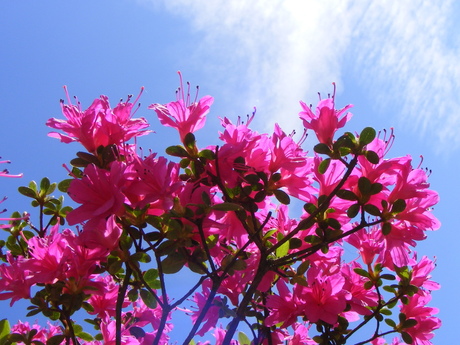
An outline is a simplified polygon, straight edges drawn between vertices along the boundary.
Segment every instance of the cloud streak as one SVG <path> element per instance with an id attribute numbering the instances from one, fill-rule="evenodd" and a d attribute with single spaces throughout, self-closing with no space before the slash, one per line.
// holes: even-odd
<path id="1" fill-rule="evenodd" d="M 239 90 L 240 105 L 247 110 L 256 103 L 263 107 L 264 123 L 270 127 L 277 121 L 287 130 L 298 127 L 298 99 L 311 100 L 311 96 L 317 91 L 328 92 L 332 90 L 331 81 L 336 81 L 340 89 L 348 86 L 341 82 L 345 73 L 352 70 L 352 75 L 363 82 L 369 92 L 369 97 L 375 98 L 383 111 L 398 109 L 397 114 L 403 114 L 401 120 L 411 124 L 421 133 L 428 129 L 435 130 L 444 147 L 460 147 L 460 137 L 456 134 L 460 125 L 460 63 L 459 39 L 451 36 L 455 31 L 452 26 L 455 18 L 452 1 L 424 1 L 399 2 L 389 1 L 340 1 L 334 2 L 291 0 L 273 0 L 268 7 L 266 1 L 222 0 L 209 1 L 163 0 L 163 6 L 170 12 L 182 16 L 204 38 L 193 53 L 197 64 L 203 64 L 219 85 L 224 83 Z"/>

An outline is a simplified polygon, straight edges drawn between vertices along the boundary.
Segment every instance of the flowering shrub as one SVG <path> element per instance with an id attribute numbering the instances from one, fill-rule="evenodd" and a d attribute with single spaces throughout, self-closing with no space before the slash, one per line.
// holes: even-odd
<path id="1" fill-rule="evenodd" d="M 16 212 L 1 226 L 9 235 L 1 244 L 0 299 L 11 301 L 11 305 L 21 299 L 29 299 L 28 316 L 40 314 L 56 322 L 44 327 L 21 322 L 11 327 L 6 319 L 0 322 L 0 344 L 140 344 L 197 343 L 204 336 L 214 335 L 216 344 L 379 344 L 392 337 L 391 344 L 429 344 L 441 321 L 433 315 L 438 311 L 428 305 L 431 291 L 440 287 L 429 278 L 435 264 L 425 256 L 419 260 L 413 247 L 426 237 L 426 231 L 439 229 L 440 224 L 430 211 L 439 196 L 429 188 L 427 171 L 413 167 L 411 157 L 385 158 L 395 138 L 391 132 L 386 138 L 368 126 L 359 133 L 335 134 L 350 118 L 349 105 L 338 111 L 335 107 L 335 95 L 320 101 L 316 111 L 302 102 L 300 116 L 306 129 L 313 130 L 319 141 L 310 157 L 302 147 L 304 136 L 298 142 L 276 125 L 272 134 L 261 134 L 250 128 L 252 116 L 245 123 L 223 118 L 219 145 L 199 148 L 194 133 L 203 127 L 214 98 L 208 96 L 193 100 L 182 84 L 173 103 L 150 105 L 163 125 L 177 129 L 181 144 L 165 148 L 172 161 L 153 152 L 144 157 L 129 139 L 148 134 L 148 122 L 142 118 L 133 118 L 133 104 L 129 99 L 112 109 L 106 96 L 101 96 L 85 111 L 79 105 L 61 103 L 65 120 L 49 119 L 47 125 L 59 131 L 49 134 L 65 143 L 77 141 L 85 148 L 70 162 L 69 177 L 57 184 L 45 179 L 18 189 L 39 209 L 38 224 Z M 184 296 L 170 296 L 171 280 L 165 278 L 182 270 L 191 270 L 197 279 L 180 283 L 189 285 Z M 175 317 L 184 313 L 191 317 L 191 329 L 182 332 L 183 339 L 169 339 Z M 56 187 L 79 205 L 75 209 L 65 206 L 63 197 L 53 197 Z M 86 311 L 86 320 L 96 331 L 77 323 L 74 316 L 77 311 Z M 304 209 L 293 219 L 288 207 L 293 197 Z M 345 260 L 344 252 L 356 247 L 356 258 Z M 191 310 L 184 303 L 193 303 Z"/>

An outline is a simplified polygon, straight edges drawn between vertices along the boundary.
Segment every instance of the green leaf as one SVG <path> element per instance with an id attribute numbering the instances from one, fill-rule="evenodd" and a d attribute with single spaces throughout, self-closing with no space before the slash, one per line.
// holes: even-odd
<path id="1" fill-rule="evenodd" d="M 239 332 L 238 335 L 238 341 L 240 345 L 250 345 L 251 343 L 250 339 L 249 339 L 245 333 L 241 332 Z"/>
<path id="2" fill-rule="evenodd" d="M 330 158 L 326 158 L 328 159 L 324 159 L 320 164 L 318 168 L 318 170 L 320 174 L 324 174 L 327 170 L 330 164 L 331 160 Z"/>
<path id="3" fill-rule="evenodd" d="M 186 147 L 190 149 L 193 149 L 195 146 L 196 141 L 195 137 L 193 133 L 187 133 L 185 137 L 184 138 L 184 142 L 183 142 Z"/>
<path id="4" fill-rule="evenodd" d="M 47 192 L 51 185 L 51 184 L 48 178 L 46 177 L 45 177 L 41 180 L 40 185 L 40 189 L 41 193 Z"/>
<path id="5" fill-rule="evenodd" d="M 18 333 L 13 333 L 9 335 L 8 340 L 8 341 L 10 341 L 5 344 L 9 344 L 9 342 L 14 342 L 12 343 L 21 342 L 25 342 L 27 341 L 23 335 Z"/>
<path id="6" fill-rule="evenodd" d="M 390 319 L 385 319 L 386 324 L 391 327 L 394 328 L 396 327 L 396 322 L 395 324 L 394 320 Z"/>
<path id="7" fill-rule="evenodd" d="M 358 200 L 358 197 L 351 191 L 343 189 L 337 191 L 336 195 L 340 198 L 345 200 L 356 201 Z"/>
<path id="8" fill-rule="evenodd" d="M 318 144 L 314 146 L 314 151 L 319 154 L 330 154 L 331 152 L 331 151 L 327 144 L 321 143 Z"/>
<path id="9" fill-rule="evenodd" d="M 159 276 L 158 270 L 153 268 L 148 270 L 143 274 L 143 277 L 146 283 L 150 285 L 150 283 L 152 283 L 157 280 L 157 279 Z"/>
<path id="10" fill-rule="evenodd" d="M 392 315 L 392 314 L 391 310 L 384 308 L 380 310 L 380 313 L 387 316 Z"/>
<path id="11" fill-rule="evenodd" d="M 289 241 L 287 241 L 284 243 L 276 249 L 276 256 L 279 258 L 281 258 L 287 255 L 289 250 Z"/>
<path id="12" fill-rule="evenodd" d="M 214 160 L 215 158 L 215 153 L 212 151 L 208 149 L 203 149 L 205 150 L 200 151 L 198 156 L 201 158 L 206 158 L 208 160 Z"/>
<path id="13" fill-rule="evenodd" d="M 146 333 L 145 332 L 142 328 L 135 326 L 131 327 L 129 329 L 130 334 L 136 338 L 137 339 L 144 337 Z"/>
<path id="14" fill-rule="evenodd" d="M 373 183 L 371 187 L 370 194 L 373 195 L 377 194 L 381 192 L 383 188 L 383 185 L 379 183 Z"/>
<path id="15" fill-rule="evenodd" d="M 402 332 L 401 335 L 401 336 L 403 340 L 406 344 L 412 344 L 413 342 L 413 340 L 411 336 L 406 332 Z"/>
<path id="16" fill-rule="evenodd" d="M 376 130 L 371 127 L 367 127 L 363 129 L 359 136 L 359 143 L 361 147 L 370 143 L 375 139 L 376 135 Z"/>
<path id="17" fill-rule="evenodd" d="M 53 336 L 46 341 L 46 345 L 59 345 L 65 340 L 65 336 L 63 335 L 57 335 Z"/>
<path id="18" fill-rule="evenodd" d="M 394 275 L 390 274 L 384 274 L 379 277 L 382 279 L 390 280 L 394 280 L 396 279 Z"/>
<path id="19" fill-rule="evenodd" d="M 306 203 L 303 207 L 306 212 L 310 214 L 311 214 L 317 210 L 316 204 L 315 206 L 313 203 Z"/>
<path id="20" fill-rule="evenodd" d="M 393 204 L 391 210 L 392 213 L 399 213 L 405 210 L 406 206 L 406 204 L 405 200 L 401 199 L 397 199 Z"/>
<path id="21" fill-rule="evenodd" d="M 140 291 L 140 295 L 142 300 L 145 304 L 147 306 L 152 309 L 155 309 L 157 306 L 157 301 L 150 291 L 145 289 L 141 289 Z"/>
<path id="22" fill-rule="evenodd" d="M 373 151 L 366 151 L 365 154 L 366 159 L 371 163 L 374 164 L 378 164 L 380 160 L 380 159 L 377 153 Z"/>
<path id="23" fill-rule="evenodd" d="M 313 245 L 316 244 L 321 243 L 322 239 L 315 235 L 309 235 L 307 236 L 306 236 L 304 240 L 306 240 L 304 241 Z"/>
<path id="24" fill-rule="evenodd" d="M 33 190 L 35 192 L 37 192 L 37 186 L 36 182 L 32 180 L 32 181 L 29 182 L 29 188 Z"/>
<path id="25" fill-rule="evenodd" d="M 76 153 L 77 157 L 82 160 L 87 162 L 88 163 L 92 163 L 96 165 L 100 164 L 99 163 L 99 161 L 97 157 L 87 152 L 80 152 L 82 151 Z"/>
<path id="26" fill-rule="evenodd" d="M 2 319 L 0 322 L 0 345 L 5 345 L 8 339 L 8 335 L 10 334 L 10 325 L 8 320 L 6 319 Z"/>
<path id="27" fill-rule="evenodd" d="M 30 188 L 22 186 L 18 188 L 19 193 L 20 193 L 25 196 L 32 198 L 36 198 L 37 196 L 36 192 Z"/>
<path id="28" fill-rule="evenodd" d="M 242 209 L 243 208 L 239 205 L 234 203 L 225 202 L 223 203 L 217 204 L 212 206 L 211 209 L 219 211 L 238 211 Z"/>
<path id="29" fill-rule="evenodd" d="M 281 203 L 285 205 L 289 205 L 290 203 L 290 199 L 289 195 L 285 192 L 281 190 L 277 189 L 279 190 L 274 190 L 273 192 L 277 200 Z"/>
<path id="30" fill-rule="evenodd" d="M 366 196 L 370 194 L 371 194 L 371 189 L 372 185 L 370 181 L 370 180 L 363 176 L 359 178 L 358 183 L 358 187 L 362 195 Z"/>
<path id="31" fill-rule="evenodd" d="M 71 182 L 74 180 L 72 179 L 66 179 L 60 182 L 59 181 L 58 187 L 59 191 L 64 192 L 62 193 L 67 193 L 69 187 Z"/>
<path id="32" fill-rule="evenodd" d="M 369 280 L 370 281 L 366 281 L 364 284 L 364 288 L 367 290 L 370 290 L 373 286 L 373 282 Z"/>
<path id="33" fill-rule="evenodd" d="M 364 211 L 372 215 L 377 217 L 381 215 L 381 210 L 380 212 L 379 208 L 372 204 L 368 204 L 364 205 Z"/>
<path id="34" fill-rule="evenodd" d="M 80 158 L 75 158 L 71 160 L 70 163 L 73 167 L 85 167 L 89 165 L 89 162 L 84 159 Z"/>
<path id="35" fill-rule="evenodd" d="M 301 247 L 302 245 L 302 241 L 298 238 L 291 238 L 289 241 L 289 249 L 296 249 Z"/>
<path id="36" fill-rule="evenodd" d="M 185 258 L 180 254 L 176 252 L 174 252 L 166 257 L 162 262 L 161 264 L 162 264 L 163 273 L 168 274 L 173 274 L 178 272 L 182 269 L 186 262 Z"/>
<path id="37" fill-rule="evenodd" d="M 390 223 L 386 222 L 384 224 L 383 222 L 382 229 L 382 234 L 386 236 L 390 233 L 392 229 L 392 225 Z"/>
<path id="38" fill-rule="evenodd" d="M 151 256 L 144 252 L 138 252 L 130 256 L 129 260 L 132 261 L 145 263 L 149 263 L 151 260 Z"/>
<path id="39" fill-rule="evenodd" d="M 361 276 L 368 278 L 370 278 L 370 276 L 369 272 L 361 268 L 356 268 L 355 267 L 354 272 Z"/>
<path id="40" fill-rule="evenodd" d="M 167 148 L 166 149 L 166 153 L 169 155 L 177 157 L 181 157 L 190 158 L 190 157 L 188 153 L 182 146 L 177 145 L 175 146 L 170 146 Z"/>
<path id="41" fill-rule="evenodd" d="M 114 275 L 118 273 L 122 269 L 123 263 L 121 260 L 118 260 L 109 265 L 108 272 L 112 275 Z"/>
<path id="42" fill-rule="evenodd" d="M 402 324 L 402 327 L 405 328 L 409 328 L 413 327 L 418 324 L 417 320 L 413 319 L 409 319 L 405 320 Z"/>
<path id="43" fill-rule="evenodd" d="M 383 289 L 388 292 L 392 293 L 396 293 L 396 289 L 394 287 L 390 286 L 384 286 Z"/>
<path id="44" fill-rule="evenodd" d="M 360 210 L 360 205 L 358 204 L 354 204 L 350 206 L 347 211 L 347 215 L 349 218 L 353 218 L 357 216 Z"/>
<path id="45" fill-rule="evenodd" d="M 76 335 L 76 336 L 85 341 L 89 341 L 87 342 L 94 340 L 93 336 L 90 334 L 86 332 L 85 332 L 81 331 L 83 332 L 78 332 Z"/>

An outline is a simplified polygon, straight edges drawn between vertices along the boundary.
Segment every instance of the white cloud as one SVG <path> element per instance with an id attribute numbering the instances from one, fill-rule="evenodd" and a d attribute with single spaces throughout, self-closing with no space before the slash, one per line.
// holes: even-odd
<path id="1" fill-rule="evenodd" d="M 451 1 L 337 1 L 273 0 L 269 2 L 261 0 L 212 0 L 163 0 L 163 6 L 172 13 L 178 14 L 188 21 L 196 31 L 205 36 L 193 54 L 199 63 L 205 64 L 207 69 L 217 83 L 238 87 L 240 104 L 247 110 L 258 104 L 262 106 L 264 122 L 271 127 L 274 122 L 280 122 L 287 131 L 298 126 L 298 99 L 311 100 L 311 96 L 319 90 L 325 93 L 332 91 L 331 82 L 336 81 L 340 90 L 344 71 L 354 62 L 354 74 L 365 82 L 371 96 L 377 100 L 383 109 L 391 109 L 398 104 L 400 113 L 422 133 L 428 128 L 436 130 L 444 144 L 460 146 L 460 136 L 455 132 L 460 126 L 460 91 L 459 37 L 448 37 L 456 31 L 451 27 L 454 19 Z"/>

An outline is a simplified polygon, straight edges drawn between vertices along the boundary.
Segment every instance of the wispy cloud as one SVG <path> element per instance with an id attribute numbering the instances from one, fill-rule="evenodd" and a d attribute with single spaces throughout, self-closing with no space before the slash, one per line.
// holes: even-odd
<path id="1" fill-rule="evenodd" d="M 298 127 L 298 100 L 309 98 L 317 91 L 328 92 L 332 90 L 331 81 L 337 81 L 339 88 L 348 87 L 341 82 L 345 71 L 351 69 L 355 77 L 365 81 L 370 96 L 376 99 L 383 109 L 392 109 L 398 105 L 398 113 L 422 132 L 429 128 L 437 131 L 439 139 L 445 145 L 460 147 L 460 136 L 456 134 L 460 126 L 460 64 L 459 37 L 451 37 L 457 31 L 452 27 L 456 15 L 452 13 L 453 6 L 450 1 L 333 1 L 275 0 L 271 1 L 219 0 L 163 0 L 163 6 L 172 13 L 182 16 L 204 39 L 192 53 L 207 69 L 218 83 L 227 83 L 242 92 L 240 104 L 249 109 L 253 105 L 262 104 L 265 123 L 270 126 L 275 122 L 280 122 L 287 130 Z"/>

